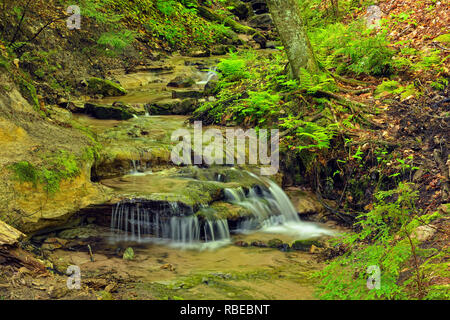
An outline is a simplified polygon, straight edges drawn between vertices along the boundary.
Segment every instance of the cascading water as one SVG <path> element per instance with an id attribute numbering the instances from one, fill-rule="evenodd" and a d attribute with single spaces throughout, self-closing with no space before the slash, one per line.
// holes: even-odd
<path id="1" fill-rule="evenodd" d="M 159 204 L 159 206 L 152 205 L 136 200 L 124 200 L 116 205 L 112 210 L 111 227 L 115 240 L 129 240 L 141 242 L 149 241 L 158 242 L 170 242 L 171 245 L 186 248 L 192 247 L 197 248 L 208 247 L 207 244 L 212 244 L 212 247 L 229 243 L 230 239 L 230 233 L 227 221 L 218 219 L 211 220 L 207 219 L 200 219 L 194 215 L 191 208 L 183 208 L 176 202 L 167 202 Z"/>
<path id="2" fill-rule="evenodd" d="M 178 202 L 133 199 L 119 202 L 112 210 L 111 225 L 116 241 L 120 239 L 138 241 L 168 242 L 172 245 L 187 248 L 216 247 L 230 242 L 230 232 L 227 219 L 216 219 L 216 210 L 208 206 L 201 207 L 196 214 L 193 208 Z M 248 173 L 261 183 L 249 189 L 239 188 L 224 188 L 224 200 L 238 206 L 245 208 L 251 216 L 242 217 L 237 224 L 233 224 L 234 231 L 244 233 L 253 232 L 257 230 L 270 233 L 294 235 L 297 239 L 307 239 L 327 235 L 333 235 L 332 231 L 323 228 L 313 223 L 301 221 L 291 201 L 281 188 L 271 180 Z M 136 173 L 139 162 L 133 162 L 133 168 Z M 216 175 L 215 180 L 223 180 L 222 176 Z"/>
<path id="3" fill-rule="evenodd" d="M 197 82 L 198 85 L 205 85 L 211 80 L 218 77 L 217 71 L 217 67 L 212 67 L 205 75 L 202 80 Z"/>
<path id="4" fill-rule="evenodd" d="M 234 189 L 225 189 L 225 194 L 226 200 L 234 204 L 246 208 L 251 212 L 253 217 L 240 222 L 237 231 L 245 233 L 257 230 L 270 233 L 287 234 L 295 236 L 299 239 L 305 239 L 317 237 L 324 235 L 333 235 L 332 231 L 321 227 L 313 223 L 301 221 L 292 203 L 284 191 L 275 183 L 269 179 L 265 178 L 261 178 L 249 172 L 249 174 L 261 181 L 261 186 L 253 187 L 246 194 L 242 188 Z"/>

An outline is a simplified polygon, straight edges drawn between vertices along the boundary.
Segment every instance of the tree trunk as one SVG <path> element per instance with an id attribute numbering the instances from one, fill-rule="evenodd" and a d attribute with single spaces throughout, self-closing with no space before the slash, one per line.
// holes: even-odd
<path id="1" fill-rule="evenodd" d="M 294 78 L 300 80 L 300 69 L 304 68 L 311 73 L 316 73 L 319 69 L 310 43 L 306 33 L 300 13 L 300 9 L 297 2 L 299 0 L 267 0 L 267 3 L 275 25 L 276 25 L 279 35 L 286 51 L 292 72 Z"/>

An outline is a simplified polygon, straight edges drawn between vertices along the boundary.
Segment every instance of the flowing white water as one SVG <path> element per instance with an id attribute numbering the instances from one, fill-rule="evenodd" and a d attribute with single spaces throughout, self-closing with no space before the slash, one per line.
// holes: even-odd
<path id="1" fill-rule="evenodd" d="M 184 215 L 178 216 L 182 210 L 176 202 L 167 202 L 164 208 L 149 208 L 138 201 L 127 200 L 118 204 L 112 209 L 111 229 L 116 240 L 128 240 L 140 242 L 148 242 L 167 243 L 175 247 L 204 249 L 205 248 L 214 248 L 226 244 L 230 242 L 230 233 L 227 221 L 218 219 L 201 221 L 196 215 Z"/>
<path id="2" fill-rule="evenodd" d="M 126 200 L 117 204 L 112 210 L 111 227 L 116 239 L 131 240 L 141 242 L 159 242 L 167 243 L 175 247 L 204 249 L 205 248 L 215 248 L 231 242 L 228 221 L 206 217 L 215 215 L 204 214 L 201 219 L 189 208 L 183 208 L 176 202 L 148 203 L 137 200 Z M 259 231 L 276 234 L 283 234 L 294 236 L 298 239 L 306 239 L 319 237 L 325 235 L 334 235 L 333 231 L 321 227 L 315 223 L 301 221 L 293 205 L 288 197 L 278 185 L 270 180 L 252 175 L 261 181 L 260 186 L 256 186 L 246 191 L 242 188 L 224 189 L 225 201 L 229 202 L 247 209 L 251 213 L 250 217 L 243 218 L 239 223 L 235 232 L 248 233 Z M 205 207 L 200 210 L 212 211 L 212 208 Z M 138 164 L 133 162 L 136 172 Z"/>
<path id="3" fill-rule="evenodd" d="M 218 77 L 217 70 L 217 69 L 218 68 L 214 67 L 206 73 L 202 80 L 198 81 L 197 84 L 200 85 L 205 85 L 211 80 Z"/>
<path id="4" fill-rule="evenodd" d="M 242 188 L 236 189 L 225 189 L 226 200 L 230 202 L 248 209 L 252 212 L 253 217 L 240 222 L 237 232 L 247 233 L 252 232 L 257 230 L 269 233 L 290 235 L 295 236 L 299 239 L 303 239 L 316 238 L 325 235 L 334 235 L 333 231 L 322 227 L 314 223 L 301 221 L 292 203 L 284 191 L 275 183 L 269 179 L 265 178 L 261 178 L 249 172 L 249 174 L 261 181 L 261 185 L 268 185 L 267 189 L 260 187 L 250 189 L 247 196 Z"/>

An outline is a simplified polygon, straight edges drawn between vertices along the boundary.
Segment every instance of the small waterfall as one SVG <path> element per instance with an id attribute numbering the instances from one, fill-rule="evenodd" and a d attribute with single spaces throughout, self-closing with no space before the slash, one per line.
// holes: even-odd
<path id="1" fill-rule="evenodd" d="M 218 77 L 217 71 L 217 67 L 213 67 L 206 73 L 202 80 L 196 83 L 200 85 L 205 85 L 211 80 Z"/>
<path id="2" fill-rule="evenodd" d="M 131 160 L 132 170 L 131 169 L 130 174 L 134 174 L 138 173 L 138 169 L 136 168 L 140 165 L 140 161 L 138 160 Z"/>
<path id="3" fill-rule="evenodd" d="M 163 203 L 156 207 L 147 204 L 136 200 L 125 200 L 120 202 L 112 209 L 111 228 L 116 240 L 151 241 L 156 241 L 169 242 L 173 245 L 185 248 L 194 247 L 204 247 L 204 244 L 219 243 L 228 243 L 230 240 L 230 233 L 227 221 L 218 219 L 201 219 L 192 213 L 192 209 L 183 208 L 176 202 L 169 202 Z"/>
<path id="4" fill-rule="evenodd" d="M 270 233 L 287 234 L 294 235 L 300 239 L 305 239 L 317 237 L 324 235 L 332 235 L 333 231 L 322 228 L 314 223 L 301 221 L 290 199 L 278 185 L 269 179 L 265 178 L 261 178 L 249 172 L 249 174 L 261 181 L 261 186 L 250 188 L 246 194 L 242 188 L 224 190 L 226 201 L 245 208 L 249 210 L 252 214 L 252 218 L 245 219 L 239 223 L 237 232 L 251 232 L 257 230 Z"/>

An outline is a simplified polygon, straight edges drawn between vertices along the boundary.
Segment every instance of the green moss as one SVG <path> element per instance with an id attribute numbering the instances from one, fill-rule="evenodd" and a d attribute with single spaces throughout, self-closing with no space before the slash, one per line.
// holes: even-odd
<path id="1" fill-rule="evenodd" d="M 14 173 L 17 180 L 21 182 L 31 182 L 35 188 L 38 184 L 42 184 L 44 186 L 44 190 L 51 194 L 56 193 L 60 188 L 60 182 L 63 180 L 72 178 L 78 175 L 80 172 L 77 161 L 74 155 L 65 151 L 61 151 L 55 155 L 57 156 L 45 157 L 46 166 L 36 166 L 27 161 L 21 161 L 10 166 L 10 168 Z"/>
<path id="2" fill-rule="evenodd" d="M 434 41 L 445 43 L 450 43 L 450 33 L 446 33 L 448 34 L 443 34 L 434 39 Z"/>
<path id="3" fill-rule="evenodd" d="M 268 246 L 272 248 L 277 248 L 281 246 L 282 244 L 283 246 L 283 241 L 279 239 L 272 239 L 268 241 Z"/>
<path id="4" fill-rule="evenodd" d="M 123 259 L 126 260 L 133 260 L 135 256 L 134 253 L 133 249 L 130 247 L 128 247 L 125 251 L 123 255 Z"/>
<path id="5" fill-rule="evenodd" d="M 102 79 L 94 77 L 87 80 L 88 84 L 88 89 L 90 93 L 97 94 L 101 94 L 105 96 L 119 96 L 124 95 L 128 92 L 125 89 L 118 84 L 110 80 Z"/>
<path id="6" fill-rule="evenodd" d="M 22 161 L 12 165 L 11 168 L 14 172 L 17 179 L 21 182 L 32 182 L 35 187 L 38 181 L 38 175 L 39 177 L 38 171 L 32 164 L 26 161 Z"/>
<path id="7" fill-rule="evenodd" d="M 26 80 L 24 78 L 20 77 L 19 82 L 19 87 L 21 92 L 28 101 L 33 105 L 36 110 L 40 110 L 39 105 L 39 101 L 37 97 L 37 91 L 33 84 L 32 84 Z"/>
<path id="8" fill-rule="evenodd" d="M 312 245 L 316 246 L 317 247 L 323 247 L 323 246 L 319 241 L 315 240 L 298 240 L 294 241 L 291 247 L 295 250 L 305 251 L 309 251 L 310 250 Z"/>

